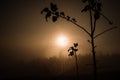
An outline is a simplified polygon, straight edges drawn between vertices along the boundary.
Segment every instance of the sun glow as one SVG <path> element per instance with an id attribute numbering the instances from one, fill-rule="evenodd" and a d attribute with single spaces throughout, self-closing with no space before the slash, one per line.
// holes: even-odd
<path id="1" fill-rule="evenodd" d="M 66 38 L 64 35 L 60 35 L 62 36 L 58 36 L 56 42 L 58 45 L 64 47 L 62 46 L 67 46 L 68 42 L 67 36 Z"/>

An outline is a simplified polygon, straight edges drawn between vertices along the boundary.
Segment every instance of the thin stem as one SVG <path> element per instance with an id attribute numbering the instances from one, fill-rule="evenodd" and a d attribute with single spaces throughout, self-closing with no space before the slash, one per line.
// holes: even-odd
<path id="1" fill-rule="evenodd" d="M 104 18 L 111 24 L 113 24 L 113 22 L 107 17 L 102 13 L 100 11 L 100 15 Z M 93 11 L 95 11 L 94 8 Z"/>
<path id="2" fill-rule="evenodd" d="M 95 19 L 94 24 L 93 26 L 93 22 L 92 15 L 91 8 L 90 8 L 89 12 L 90 16 L 90 20 L 91 34 L 91 45 L 93 58 L 93 65 L 94 63 L 93 68 L 93 74 L 94 80 L 97 80 L 97 73 L 96 60 L 95 50 L 94 43 L 94 34 L 96 25 L 96 21 Z M 91 4 L 89 0 L 89 3 L 90 7 L 91 7 Z"/>
<path id="3" fill-rule="evenodd" d="M 75 56 L 76 66 L 76 72 L 77 80 L 79 80 L 79 73 L 78 64 L 77 60 L 78 62 L 77 57 L 76 53 L 75 52 Z"/>
<path id="4" fill-rule="evenodd" d="M 113 26 L 115 27 L 112 27 L 103 31 L 104 32 L 99 33 L 94 36 L 94 39 L 98 37 L 107 32 L 116 28 L 117 28 L 117 26 Z"/>
<path id="5" fill-rule="evenodd" d="M 94 23 L 93 33 L 93 35 L 96 29 L 96 20 L 95 18 Z"/>
<path id="6" fill-rule="evenodd" d="M 94 18 L 94 22 L 93 29 L 93 35 L 94 37 L 94 33 L 96 28 L 96 20 L 97 22 L 96 18 Z M 95 12 L 94 13 L 98 12 L 97 11 L 97 10 L 96 6 L 95 6 Z M 95 5 L 96 5 L 97 5 L 97 1 L 95 0 Z"/>
<path id="7" fill-rule="evenodd" d="M 80 28 L 84 31 L 90 36 L 90 33 L 82 26 L 70 20 L 69 21 L 75 25 Z M 67 20 L 68 21 L 66 17 L 59 16 L 62 18 Z"/>
<path id="8" fill-rule="evenodd" d="M 85 32 L 90 36 L 91 36 L 89 32 L 90 31 L 86 31 L 88 30 L 86 29 L 82 26 L 78 24 L 77 23 L 72 21 L 73 20 L 69 20 L 64 16 L 59 15 L 59 17 L 60 17 L 72 23 L 83 30 Z M 52 14 L 56 15 L 53 13 L 52 13 Z"/>
<path id="9" fill-rule="evenodd" d="M 102 17 L 103 16 L 110 24 L 114 24 L 102 13 L 100 13 Z"/>
<path id="10" fill-rule="evenodd" d="M 91 45 L 92 49 L 93 61 L 93 65 L 94 63 L 93 68 L 94 80 L 97 80 L 97 71 L 96 60 L 96 56 L 94 44 L 94 39 L 92 35 L 91 40 Z"/>
<path id="11" fill-rule="evenodd" d="M 71 21 L 69 22 L 71 22 L 80 28 L 84 31 L 90 36 L 90 33 L 83 27 L 79 25 L 78 24 Z"/>
<path id="12" fill-rule="evenodd" d="M 93 27 L 93 23 L 92 25 L 93 21 L 92 23 L 93 19 L 92 21 L 92 15 L 90 2 L 89 1 L 90 11 L 89 9 L 90 17 L 90 21 L 91 29 L 91 33 L 92 35 Z"/>

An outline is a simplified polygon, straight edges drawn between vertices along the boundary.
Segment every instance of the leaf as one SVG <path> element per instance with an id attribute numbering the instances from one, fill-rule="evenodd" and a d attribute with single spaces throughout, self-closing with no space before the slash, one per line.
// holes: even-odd
<path id="1" fill-rule="evenodd" d="M 87 4 L 84 8 L 84 9 L 81 10 L 81 12 L 85 12 L 89 10 L 90 8 L 89 4 L 88 6 Z"/>
<path id="2" fill-rule="evenodd" d="M 74 52 L 72 51 L 67 55 L 69 56 L 73 56 L 74 54 Z"/>
<path id="3" fill-rule="evenodd" d="M 70 47 L 72 51 L 74 51 L 74 47 Z"/>
<path id="4" fill-rule="evenodd" d="M 59 12 L 55 12 L 55 15 L 58 16 L 59 16 Z"/>
<path id="5" fill-rule="evenodd" d="M 77 22 L 75 18 L 72 18 L 72 20 L 73 22 Z"/>
<path id="6" fill-rule="evenodd" d="M 42 15 L 43 13 L 44 12 L 49 12 L 49 9 L 48 8 L 44 8 L 41 12 Z"/>
<path id="7" fill-rule="evenodd" d="M 60 12 L 60 14 L 61 16 L 65 16 L 64 12 Z"/>
<path id="8" fill-rule="evenodd" d="M 77 50 L 79 49 L 75 49 L 75 52 L 79 51 Z"/>
<path id="9" fill-rule="evenodd" d="M 47 19 L 51 16 L 51 12 L 50 11 L 48 12 L 47 13 L 45 17 L 47 22 L 48 20 Z"/>
<path id="10" fill-rule="evenodd" d="M 90 40 L 86 40 L 90 43 L 92 42 Z"/>
<path id="11" fill-rule="evenodd" d="M 57 5 L 52 3 L 50 5 L 52 11 L 54 12 L 58 10 Z"/>
<path id="12" fill-rule="evenodd" d="M 68 50 L 69 53 L 71 50 L 71 46 Z"/>
<path id="13" fill-rule="evenodd" d="M 56 22 L 58 17 L 57 16 L 53 16 L 52 19 L 53 22 Z"/>
<path id="14" fill-rule="evenodd" d="M 74 43 L 74 47 L 77 47 L 78 45 L 78 43 Z"/>
<path id="15" fill-rule="evenodd" d="M 69 22 L 70 18 L 69 15 L 68 17 L 67 15 L 66 17 Z"/>
<path id="16" fill-rule="evenodd" d="M 94 17 L 96 20 L 100 18 L 100 12 L 95 12 Z"/>
<path id="17" fill-rule="evenodd" d="M 69 47 L 68 52 L 71 50 Z"/>

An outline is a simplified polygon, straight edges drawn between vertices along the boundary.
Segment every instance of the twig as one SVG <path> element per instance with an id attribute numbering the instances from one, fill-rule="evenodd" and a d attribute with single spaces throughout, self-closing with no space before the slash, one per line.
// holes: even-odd
<path id="1" fill-rule="evenodd" d="M 113 26 L 115 27 L 112 27 L 103 31 L 104 32 L 99 33 L 94 36 L 94 39 L 98 37 L 107 32 L 116 28 L 117 28 L 117 26 Z"/>

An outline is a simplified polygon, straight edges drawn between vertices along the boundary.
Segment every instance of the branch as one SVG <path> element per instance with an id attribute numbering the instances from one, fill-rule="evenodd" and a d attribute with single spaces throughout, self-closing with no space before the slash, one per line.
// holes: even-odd
<path id="1" fill-rule="evenodd" d="M 84 27 L 80 25 L 75 22 L 71 21 L 73 20 L 68 20 L 67 18 L 60 15 L 59 16 L 64 19 L 65 19 L 70 22 L 74 24 L 75 25 L 80 28 L 90 36 L 92 35 L 84 28 Z"/>
<path id="2" fill-rule="evenodd" d="M 110 24 L 112 25 L 113 23 L 111 20 L 102 13 L 100 11 L 100 15 L 106 19 L 109 23 Z M 94 9 L 93 11 L 95 11 Z"/>
<path id="3" fill-rule="evenodd" d="M 94 36 L 94 39 L 98 37 L 107 32 L 116 28 L 117 28 L 117 26 L 113 26 L 115 27 L 112 27 L 103 31 L 104 32 L 99 33 Z"/>
<path id="4" fill-rule="evenodd" d="M 92 35 L 83 27 L 74 22 L 70 21 L 71 22 L 80 28 L 84 31 L 90 36 Z"/>
<path id="5" fill-rule="evenodd" d="M 96 29 L 96 18 L 94 21 L 93 33 L 93 35 Z"/>
<path id="6" fill-rule="evenodd" d="M 93 30 L 93 20 L 92 16 L 93 18 L 91 8 L 89 9 L 90 19 L 90 23 L 91 31 L 91 35 L 94 35 L 92 34 Z M 90 8 L 91 5 L 90 0 L 89 2 L 88 0 L 89 6 Z"/>
<path id="7" fill-rule="evenodd" d="M 114 23 L 107 18 L 109 17 L 107 17 L 102 13 L 100 13 L 102 17 L 103 16 L 109 23 L 109 24 L 113 24 Z"/>
<path id="8" fill-rule="evenodd" d="M 80 25 L 75 22 L 74 22 L 71 20 L 69 20 L 64 16 L 59 15 L 59 17 L 60 17 L 72 23 L 83 30 L 85 32 L 90 36 L 92 35 L 84 28 L 84 27 Z M 51 13 L 54 15 L 55 15 L 55 13 Z"/>
<path id="9" fill-rule="evenodd" d="M 46 14 L 46 16 L 45 17 L 47 22 L 47 17 L 48 19 L 51 15 L 52 14 L 53 14 L 52 18 L 53 22 L 57 21 L 58 17 L 60 17 L 67 20 L 68 21 L 72 23 L 83 30 L 85 32 L 90 36 L 91 36 L 90 32 L 86 29 L 80 25 L 76 23 L 76 21 L 77 20 L 73 19 L 71 21 L 69 16 L 65 16 L 64 13 L 65 12 L 60 12 L 56 10 L 58 9 L 56 5 L 56 4 L 51 3 L 50 7 L 51 5 L 51 10 L 48 9 L 50 8 L 45 8 L 41 11 L 41 15 L 44 11 Z"/>

